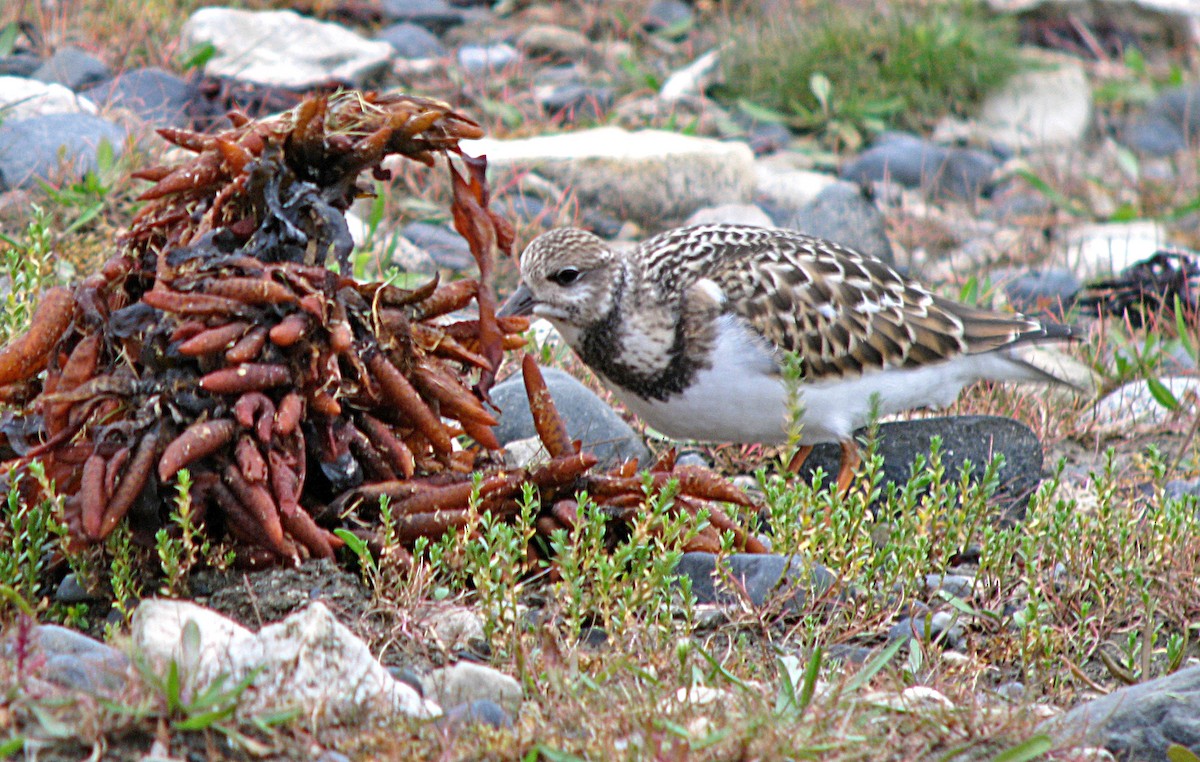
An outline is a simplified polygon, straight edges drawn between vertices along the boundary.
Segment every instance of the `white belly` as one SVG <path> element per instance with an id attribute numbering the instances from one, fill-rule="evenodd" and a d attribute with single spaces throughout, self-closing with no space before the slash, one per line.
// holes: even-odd
<path id="1" fill-rule="evenodd" d="M 762 345 L 730 318 L 726 318 L 715 348 L 712 367 L 697 374 L 693 384 L 683 393 L 664 400 L 647 400 L 607 384 L 632 412 L 653 428 L 672 438 L 719 442 L 757 442 L 775 444 L 786 442 L 788 426 L 787 394 L 775 360 Z M 963 387 L 982 378 L 1002 378 L 1011 373 L 1009 362 L 1000 355 L 988 354 L 961 356 L 936 365 L 912 369 L 891 369 L 848 378 L 799 385 L 801 445 L 844 440 L 871 420 L 873 401 L 878 399 L 878 415 L 885 416 L 910 409 L 946 406 L 954 401 Z"/>

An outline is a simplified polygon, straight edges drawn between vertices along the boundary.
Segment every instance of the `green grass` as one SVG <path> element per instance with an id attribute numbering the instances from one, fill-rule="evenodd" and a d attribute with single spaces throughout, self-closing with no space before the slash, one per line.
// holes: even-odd
<path id="1" fill-rule="evenodd" d="M 779 119 L 799 131 L 820 133 L 831 143 L 852 148 L 862 143 L 866 135 L 890 128 L 922 130 L 947 113 L 968 114 L 988 92 L 1002 84 L 1019 68 L 1014 25 L 988 16 L 976 4 L 945 0 L 931 3 L 868 4 L 867 8 L 833 2 L 818 2 L 814 10 L 804 10 L 800 4 L 766 18 L 751 17 L 734 23 L 729 31 L 730 42 L 722 54 L 725 83 L 717 94 L 719 99 L 754 116 Z"/>

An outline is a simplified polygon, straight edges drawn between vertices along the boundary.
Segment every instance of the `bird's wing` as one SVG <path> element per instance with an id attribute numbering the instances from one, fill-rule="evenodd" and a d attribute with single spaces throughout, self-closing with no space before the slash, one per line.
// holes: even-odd
<path id="1" fill-rule="evenodd" d="M 805 378 L 846 377 L 874 369 L 919 366 L 947 359 L 959 354 L 987 352 L 1025 341 L 1070 335 L 1069 327 L 1043 326 L 1040 322 L 1020 316 L 977 309 L 938 297 L 879 261 L 827 241 L 784 230 L 771 230 L 748 246 L 744 243 L 706 259 L 707 266 L 701 276 L 715 282 L 725 295 L 725 308 L 739 315 L 774 346 L 800 355 Z"/>

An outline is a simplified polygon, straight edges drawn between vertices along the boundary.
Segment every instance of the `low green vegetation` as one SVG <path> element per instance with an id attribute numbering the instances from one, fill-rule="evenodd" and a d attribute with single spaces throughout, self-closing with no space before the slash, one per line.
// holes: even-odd
<path id="1" fill-rule="evenodd" d="M 830 144 L 854 148 L 868 135 L 888 128 L 925 129 L 946 113 L 968 114 L 984 95 L 1005 82 L 1019 67 L 1015 26 L 982 10 L 978 3 L 949 0 L 927 3 L 841 3 L 824 0 L 817 3 L 783 3 L 760 16 L 752 13 L 730 24 L 729 43 L 722 52 L 724 83 L 716 95 L 754 117 L 782 121 L 798 131 L 820 133 Z"/>

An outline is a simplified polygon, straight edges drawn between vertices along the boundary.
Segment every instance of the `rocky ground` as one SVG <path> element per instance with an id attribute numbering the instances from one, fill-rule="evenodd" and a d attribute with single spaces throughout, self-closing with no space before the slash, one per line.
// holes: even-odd
<path id="1" fill-rule="evenodd" d="M 793 227 L 846 243 L 926 280 L 947 295 L 1075 320 L 1087 330 L 1079 345 L 1039 350 L 1033 360 L 1070 378 L 1084 391 L 974 388 L 947 414 L 882 423 L 878 433 L 879 485 L 911 486 L 913 462 L 940 436 L 943 473 L 920 484 L 939 500 L 863 494 L 844 504 L 799 486 L 793 499 L 766 473 L 776 454 L 752 448 L 688 448 L 680 457 L 717 467 L 772 507 L 759 526 L 779 554 L 684 555 L 674 573 L 689 583 L 694 603 L 663 594 L 677 627 L 655 641 L 647 613 L 625 621 L 597 608 L 562 641 L 550 632 L 570 618 L 569 593 L 551 573 L 493 591 L 468 564 L 507 558 L 462 549 L 412 571 L 361 575 L 353 558 L 257 573 L 202 571 L 192 577 L 190 603 L 153 600 L 110 618 L 109 644 L 54 625 L 18 619 L 9 630 L 0 750 L 67 760 L 105 749 L 112 758 L 543 758 L 988 758 L 1163 759 L 1172 743 L 1200 752 L 1198 529 L 1197 330 L 1159 304 L 1146 321 L 1077 308 L 1105 278 L 1170 286 L 1195 308 L 1200 272 L 1196 135 L 1200 135 L 1200 87 L 1195 76 L 1200 14 L 1185 1 L 1109 0 L 1073 5 L 992 0 L 991 11 L 1016 13 L 1032 65 L 965 118 L 944 118 L 921 134 L 883 131 L 856 148 L 831 147 L 710 97 L 719 81 L 724 3 L 375 2 L 271 3 L 272 9 L 174 8 L 103 25 L 85 3 L 73 14 L 24 3 L 1 11 L 0 106 L 0 222 L 13 254 L 30 221 L 46 210 L 62 219 L 54 277 L 72 281 L 105 258 L 104 240 L 128 218 L 130 183 L 117 177 L 166 150 L 152 128 L 220 129 L 230 108 L 264 114 L 294 105 L 302 92 L 336 87 L 393 88 L 447 100 L 485 125 L 489 135 L 462 148 L 488 157 L 496 207 L 515 220 L 521 245 L 541 230 L 572 223 L 625 243 L 682 223 L 722 221 Z M 353 209 L 357 275 L 468 273 L 475 260 L 447 221 L 444 186 L 399 165 L 388 193 Z M 653 457 L 667 446 L 620 412 L 542 326 L 533 339 L 551 365 L 546 378 L 573 436 L 606 461 Z M 241 719 L 198 721 L 211 706 L 158 706 L 171 689 L 130 663 L 180 663 L 191 699 L 221 673 L 255 683 L 214 706 Z M 497 433 L 514 461 L 538 457 L 518 375 L 492 391 L 504 413 Z M 984 464 L 1003 454 L 994 489 L 978 500 L 940 491 L 966 462 Z M 956 545 L 937 548 L 938 509 L 970 517 L 969 504 L 988 516 Z M 841 514 L 866 516 L 881 513 L 857 557 L 840 544 Z M 928 540 L 932 545 L 893 589 L 880 558 Z M 67 576 L 39 613 L 85 602 L 106 609 Z M 992 548 L 1007 539 L 1027 568 L 993 567 Z M 88 708 L 83 726 L 41 706 L 67 700 Z M 779 517 L 825 517 L 791 537 Z M 1106 47 L 1112 40 L 1137 41 L 1141 64 Z M 833 466 L 833 447 L 811 458 L 805 478 Z M 841 664 L 805 675 L 818 646 Z M 1185 253 L 1155 271 L 1137 265 L 1168 249 Z M 254 722 L 283 705 L 302 706 L 299 715 Z M 514 283 L 511 263 L 498 274 L 502 292 Z M 90 634 L 101 635 L 105 617 L 91 617 Z M 886 517 L 900 505 L 912 523 Z"/>

